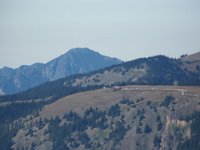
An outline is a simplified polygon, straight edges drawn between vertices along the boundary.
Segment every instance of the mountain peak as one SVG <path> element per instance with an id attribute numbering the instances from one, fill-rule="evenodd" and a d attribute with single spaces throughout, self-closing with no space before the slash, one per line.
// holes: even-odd
<path id="1" fill-rule="evenodd" d="M 69 52 L 84 52 L 82 51 L 87 52 L 85 51 L 93 52 L 97 53 L 97 52 L 88 48 L 84 48 L 76 47 L 78 48 L 73 48 L 68 51 Z"/>
<path id="2" fill-rule="evenodd" d="M 85 55 L 90 54 L 101 55 L 101 54 L 91 49 L 87 48 L 73 48 L 69 50 L 66 54 L 77 54 L 81 55 L 84 54 Z"/>
<path id="3" fill-rule="evenodd" d="M 108 56 L 101 54 L 98 52 L 89 48 L 81 48 L 77 47 L 79 48 L 73 48 L 71 49 L 66 53 L 63 55 L 67 56 L 69 55 L 73 57 L 78 57 L 87 58 L 85 59 L 89 58 L 93 59 L 94 63 L 95 62 L 101 63 L 103 61 L 101 60 L 103 57 L 103 60 L 109 62 L 109 61 L 113 62 L 114 60 L 115 64 L 119 64 L 119 63 L 123 62 L 123 61 L 117 58 Z"/>
<path id="4" fill-rule="evenodd" d="M 43 64 L 37 63 L 29 66 L 25 65 L 21 66 L 20 67 L 13 70 L 8 68 L 0 69 L 0 87 L 4 92 L 5 90 L 5 94 L 9 94 L 22 91 L 40 84 L 45 82 L 54 80 L 68 76 L 81 73 L 86 73 L 107 67 L 113 65 L 121 63 L 122 61 L 118 59 L 105 56 L 88 48 L 73 48 L 64 54 L 48 62 L 49 63 Z"/>

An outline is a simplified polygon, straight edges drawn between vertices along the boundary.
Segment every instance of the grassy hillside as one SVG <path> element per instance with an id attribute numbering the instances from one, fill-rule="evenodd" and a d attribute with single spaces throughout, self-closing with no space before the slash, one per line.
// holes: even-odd
<path id="1" fill-rule="evenodd" d="M 190 55 L 185 55 L 181 57 L 180 61 L 182 62 L 183 66 L 183 67 L 185 70 L 189 70 L 189 71 L 197 73 L 199 76 L 200 74 L 200 52 Z"/>
<path id="2" fill-rule="evenodd" d="M 45 106 L 43 110 L 40 111 L 39 116 L 31 117 L 33 118 L 27 117 L 24 121 L 25 127 L 17 133 L 13 139 L 15 144 L 13 146 L 14 149 L 19 148 L 54 149 L 142 149 L 169 149 L 176 149 L 181 147 L 192 136 L 191 133 L 193 128 L 189 118 L 195 111 L 200 111 L 200 102 L 199 87 L 187 87 L 165 86 L 127 86 L 117 90 L 108 88 L 79 93 L 62 98 L 51 104 Z"/>

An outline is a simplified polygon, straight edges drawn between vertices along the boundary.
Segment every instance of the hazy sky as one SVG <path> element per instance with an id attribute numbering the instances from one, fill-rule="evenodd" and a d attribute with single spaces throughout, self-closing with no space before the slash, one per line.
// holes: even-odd
<path id="1" fill-rule="evenodd" d="M 0 0 L 0 68 L 4 66 L 15 67 L 24 64 L 31 64 L 37 62 L 46 62 L 66 52 L 70 49 L 76 47 L 87 47 L 95 50 L 105 55 L 117 57 L 124 60 L 130 60 L 135 58 L 149 56 L 157 54 L 164 54 L 170 56 L 177 57 L 182 54 L 188 53 L 189 54 L 200 51 L 200 0 Z"/>

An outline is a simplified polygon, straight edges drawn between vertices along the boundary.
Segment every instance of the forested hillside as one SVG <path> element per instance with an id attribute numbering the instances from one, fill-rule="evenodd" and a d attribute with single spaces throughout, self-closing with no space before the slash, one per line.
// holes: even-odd
<path id="1" fill-rule="evenodd" d="M 5 101 L 34 99 L 52 97 L 58 98 L 84 90 L 88 90 L 100 88 L 104 86 L 109 87 L 116 85 L 200 85 L 200 77 L 197 72 L 192 72 L 182 68 L 182 64 L 179 60 L 173 59 L 163 56 L 153 56 L 155 57 L 144 58 L 138 59 L 120 64 L 86 74 L 79 74 L 71 76 L 54 81 L 45 83 L 41 85 L 20 93 L 15 94 L 6 96 L 1 96 L 0 101 Z"/>
<path id="2" fill-rule="evenodd" d="M 137 149 L 151 149 L 155 150 L 160 149 L 181 149 L 186 147 L 193 148 L 199 144 L 199 137 L 197 129 L 198 119 L 198 113 L 194 112 L 200 110 L 198 93 L 199 89 L 198 87 L 182 87 L 164 86 L 129 86 L 127 87 L 121 87 L 121 89 L 117 91 L 109 88 L 79 93 L 66 97 L 44 107 L 40 112 L 38 116 L 28 117 L 23 121 L 25 125 L 23 129 L 19 130 L 13 139 L 15 144 L 11 147 L 15 149 L 60 149 L 58 150 L 67 149 L 109 149 L 124 149 L 128 150 Z M 185 91 L 183 96 L 182 90 Z"/>

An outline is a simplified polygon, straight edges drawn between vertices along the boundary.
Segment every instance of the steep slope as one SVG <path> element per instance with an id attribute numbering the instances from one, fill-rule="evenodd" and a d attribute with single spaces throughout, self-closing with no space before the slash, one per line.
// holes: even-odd
<path id="1" fill-rule="evenodd" d="M 13 69 L 5 67 L 2 69 L 0 69 L 0 94 L 9 94 L 19 92 L 35 86 L 45 82 L 54 80 L 79 73 L 88 73 L 88 72 L 107 67 L 112 65 L 121 63 L 122 61 L 118 59 L 105 56 L 102 55 L 94 51 L 87 48 L 76 48 L 70 50 L 66 53 L 55 59 L 45 64 L 41 64 L 37 63 L 30 66 L 22 66 L 16 69 Z"/>
<path id="2" fill-rule="evenodd" d="M 194 144 L 199 142 L 199 135 L 193 136 L 193 129 L 194 127 L 193 122 L 198 121 L 198 119 L 191 122 L 190 119 L 191 114 L 200 111 L 199 101 L 200 103 L 199 87 L 167 86 L 126 86 L 117 91 L 111 88 L 101 89 L 93 91 L 84 92 L 65 97 L 49 105 L 45 106 L 38 116 L 27 117 L 24 121 L 25 127 L 17 132 L 16 136 L 13 139 L 14 143 L 12 146 L 13 149 L 32 149 L 76 149 L 80 150 L 87 149 L 106 149 L 104 150 L 115 149 L 131 150 L 136 149 L 150 149 L 154 150 L 161 149 L 181 149 L 187 141 L 189 141 Z"/>
<path id="3" fill-rule="evenodd" d="M 85 90 L 94 89 L 100 88 L 104 86 L 109 87 L 115 85 L 130 85 L 134 84 L 149 85 L 147 84 L 154 85 L 200 85 L 200 76 L 194 72 L 191 72 L 184 69 L 182 67 L 183 64 L 177 60 L 173 59 L 163 56 L 153 56 L 155 57 L 144 58 L 138 59 L 103 69 L 87 74 L 83 74 L 71 76 L 64 78 L 51 82 L 46 83 L 34 88 L 28 90 L 24 92 L 12 95 L 5 96 L 1 96 L 0 99 L 1 101 L 14 100 L 23 100 L 39 98 L 53 97 L 57 98 L 61 97 L 81 91 Z"/>

